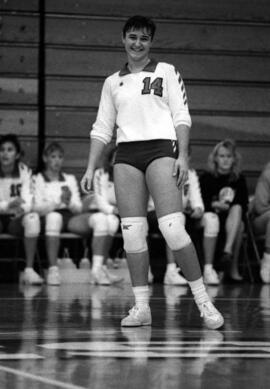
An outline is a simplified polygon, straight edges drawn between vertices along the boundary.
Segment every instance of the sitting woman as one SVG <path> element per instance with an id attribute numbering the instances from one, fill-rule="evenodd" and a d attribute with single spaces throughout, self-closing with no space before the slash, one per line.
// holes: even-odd
<path id="1" fill-rule="evenodd" d="M 43 153 L 44 169 L 33 178 L 34 198 L 34 209 L 41 217 L 41 221 L 45 228 L 46 248 L 49 265 L 47 280 L 48 285 L 59 285 L 61 280 L 58 268 L 56 264 L 57 260 L 60 243 L 60 233 L 63 231 L 69 231 L 69 225 L 73 216 L 82 211 L 82 204 L 78 185 L 74 175 L 62 172 L 62 168 L 64 159 L 64 151 L 61 145 L 57 142 L 53 142 L 46 147 Z"/>
<path id="2" fill-rule="evenodd" d="M 40 284 L 44 281 L 36 272 L 33 268 L 36 244 L 39 233 L 39 218 L 37 214 L 29 211 L 31 211 L 33 197 L 31 191 L 31 178 L 32 172 L 25 164 L 20 161 L 22 153 L 20 143 L 16 135 L 12 134 L 6 134 L 0 138 L 0 233 L 8 233 L 15 236 L 24 236 L 24 246 L 26 258 L 26 266 L 23 275 L 23 281 L 28 284 Z"/>
<path id="3" fill-rule="evenodd" d="M 93 184 L 94 193 L 89 195 L 83 200 L 84 206 L 84 212 L 80 215 L 74 217 L 70 224 L 70 230 L 75 233 L 85 236 L 89 235 L 93 230 L 92 247 L 92 276 L 94 284 L 105 285 L 109 285 L 122 280 L 108 271 L 106 264 L 113 241 L 115 235 L 119 228 L 120 224 L 116 202 L 113 179 L 113 162 L 115 150 L 111 149 L 105 156 L 102 168 L 96 169 Z"/>
<path id="4" fill-rule="evenodd" d="M 270 283 L 270 161 L 265 167 L 262 172 L 259 178 L 256 186 L 254 199 L 251 214 L 252 212 L 253 225 L 255 234 L 260 235 L 265 235 L 264 250 L 263 257 L 261 261 L 261 265 L 260 274 L 261 278 L 264 283 Z"/>
<path id="5" fill-rule="evenodd" d="M 248 205 L 248 192 L 245 178 L 240 172 L 240 156 L 236 149 L 235 143 L 231 139 L 227 139 L 218 143 L 210 153 L 208 161 L 209 170 L 203 174 L 200 179 L 201 190 L 205 208 L 205 213 L 203 217 L 204 234 L 203 243 L 205 265 L 204 266 L 204 277 L 205 283 L 212 284 L 218 284 L 219 280 L 218 276 L 213 266 L 218 236 L 223 238 L 223 254 L 217 264 L 218 269 L 227 273 L 234 281 L 240 281 L 242 278 L 239 272 L 238 265 L 239 249 L 241 244 L 241 240 L 243 227 L 243 218 L 246 213 Z"/>

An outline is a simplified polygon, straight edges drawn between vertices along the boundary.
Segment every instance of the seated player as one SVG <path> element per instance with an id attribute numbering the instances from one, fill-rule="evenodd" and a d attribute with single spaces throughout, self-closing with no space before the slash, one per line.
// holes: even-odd
<path id="1" fill-rule="evenodd" d="M 5 134 L 0 139 L 0 233 L 8 233 L 17 236 L 24 236 L 24 246 L 26 258 L 26 266 L 23 275 L 23 282 L 30 284 L 40 284 L 44 281 L 33 268 L 36 244 L 39 233 L 39 218 L 37 214 L 31 211 L 33 197 L 31 191 L 31 178 L 32 172 L 25 164 L 20 161 L 22 153 L 20 143 L 17 136 L 13 134 Z"/>
<path id="2" fill-rule="evenodd" d="M 70 225 L 70 230 L 75 233 L 86 236 L 93 231 L 92 246 L 92 276 L 94 284 L 103 285 L 109 285 L 122 280 L 118 277 L 110 273 L 107 268 L 106 263 L 113 240 L 114 236 L 118 230 L 120 224 L 116 202 L 113 179 L 113 167 L 114 149 L 106 152 L 102 168 L 96 169 L 93 184 L 94 194 L 86 197 L 83 202 L 84 204 L 84 213 L 73 218 Z"/>
<path id="3" fill-rule="evenodd" d="M 239 247 L 240 249 L 243 227 L 243 218 L 246 213 L 248 204 L 248 192 L 245 178 L 240 170 L 240 156 L 236 148 L 234 141 L 227 139 L 218 143 L 211 152 L 208 159 L 209 170 L 203 173 L 200 179 L 201 190 L 205 208 L 205 212 L 203 217 L 204 235 L 203 242 L 205 263 L 204 268 L 204 281 L 208 284 L 219 284 L 219 279 L 217 273 L 214 268 L 214 261 L 218 239 L 218 237 L 222 237 L 222 243 L 223 253 L 216 266 L 216 268 L 227 273 L 231 279 L 238 281 L 242 280 L 238 267 Z"/>
<path id="4" fill-rule="evenodd" d="M 59 270 L 56 264 L 60 245 L 60 233 L 63 231 L 69 231 L 69 225 L 73 216 L 81 212 L 82 208 L 82 204 L 78 185 L 74 175 L 65 173 L 62 170 L 64 159 L 64 151 L 62 146 L 58 142 L 53 142 L 46 147 L 43 153 L 44 169 L 33 178 L 34 198 L 34 209 L 41 217 L 41 223 L 45 230 L 45 236 L 46 248 L 49 265 L 47 280 L 48 285 L 59 285 L 61 281 L 60 278 Z"/>

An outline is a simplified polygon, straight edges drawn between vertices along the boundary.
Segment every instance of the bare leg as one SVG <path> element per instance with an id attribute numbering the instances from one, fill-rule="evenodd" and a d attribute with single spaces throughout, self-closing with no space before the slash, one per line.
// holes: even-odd
<path id="1" fill-rule="evenodd" d="M 225 227 L 226 231 L 226 240 L 224 248 L 224 251 L 228 253 L 233 253 L 233 247 L 238 234 L 241 222 L 242 214 L 242 209 L 240 205 L 233 205 L 230 210 L 227 218 Z"/>
<path id="2" fill-rule="evenodd" d="M 48 259 L 49 265 L 50 267 L 55 266 L 56 266 L 57 259 L 60 245 L 60 240 L 59 236 L 46 236 L 46 246 Z"/>
<path id="3" fill-rule="evenodd" d="M 36 252 L 37 246 L 38 237 L 25 237 L 24 240 L 24 245 L 26 257 L 26 267 L 28 267 L 32 268 L 34 263 L 34 260 Z"/>
<path id="4" fill-rule="evenodd" d="M 139 170 L 129 165 L 123 164 L 116 164 L 114 168 L 114 175 L 116 194 L 117 202 L 121 218 L 130 217 L 146 217 L 147 212 L 148 192 L 145 181 L 144 174 Z M 127 261 L 133 287 L 149 285 L 148 284 L 149 255 L 148 250 L 140 253 L 127 253 Z"/>

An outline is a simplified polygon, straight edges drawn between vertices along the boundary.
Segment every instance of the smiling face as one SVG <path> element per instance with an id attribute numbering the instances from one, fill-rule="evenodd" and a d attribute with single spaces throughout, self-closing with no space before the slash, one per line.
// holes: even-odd
<path id="1" fill-rule="evenodd" d="M 0 145 L 0 163 L 1 167 L 10 167 L 10 168 L 14 167 L 16 161 L 19 159 L 20 155 L 17 150 L 17 149 L 13 143 L 11 142 L 5 142 Z"/>
<path id="2" fill-rule="evenodd" d="M 130 60 L 137 63 L 142 63 L 147 61 L 149 56 L 149 52 L 152 45 L 152 39 L 150 33 L 145 29 L 132 29 L 126 32 L 125 36 L 122 37 L 122 41 L 124 45 L 129 61 Z"/>
<path id="3" fill-rule="evenodd" d="M 217 165 L 217 169 L 220 174 L 225 174 L 230 172 L 233 166 L 234 161 L 234 157 L 232 153 L 228 148 L 221 146 L 218 150 L 215 159 Z"/>

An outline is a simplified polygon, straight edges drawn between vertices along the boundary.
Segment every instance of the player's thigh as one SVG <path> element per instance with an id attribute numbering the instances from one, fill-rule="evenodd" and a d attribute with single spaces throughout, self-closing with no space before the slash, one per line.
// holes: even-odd
<path id="1" fill-rule="evenodd" d="M 145 177 L 144 173 L 140 170 L 132 166 L 127 164 L 123 164 L 119 163 L 114 166 L 114 180 L 116 197 L 119 213 L 121 217 L 146 216 L 147 205 L 148 199 L 148 192 L 146 184 Z"/>
<path id="2" fill-rule="evenodd" d="M 157 217 L 161 217 L 168 214 L 181 211 L 182 209 L 182 198 L 181 191 L 177 188 L 176 183 L 176 178 L 172 176 L 175 160 L 170 157 L 165 157 L 154 160 L 148 167 L 146 173 L 146 179 L 148 188 L 153 198 L 157 215 Z"/>

